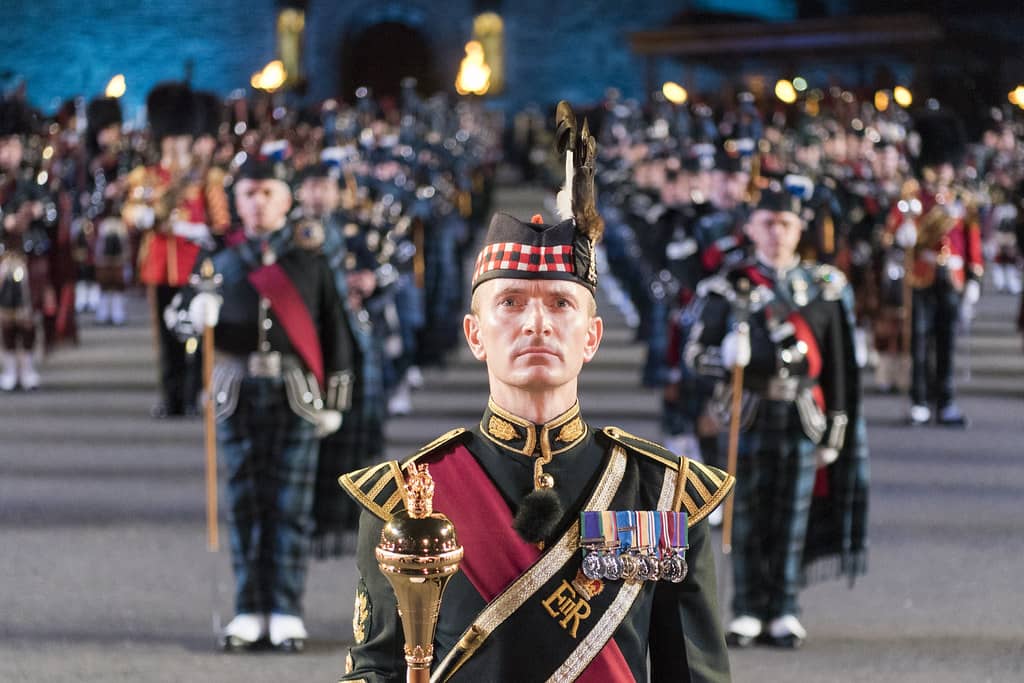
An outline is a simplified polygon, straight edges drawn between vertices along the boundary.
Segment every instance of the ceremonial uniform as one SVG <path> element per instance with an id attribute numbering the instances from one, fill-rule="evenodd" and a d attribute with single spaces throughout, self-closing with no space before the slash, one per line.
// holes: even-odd
<path id="1" fill-rule="evenodd" d="M 476 427 L 452 431 L 403 462 L 391 461 L 346 475 L 341 484 L 363 507 L 357 562 L 362 579 L 357 590 L 353 646 L 344 680 L 372 683 L 405 680 L 401 632 L 393 591 L 377 567 L 373 552 L 385 522 L 402 507 L 402 469 L 410 463 L 428 463 L 436 484 L 435 505 L 453 520 L 466 551 L 463 570 L 447 585 L 435 642 L 435 659 L 455 681 L 536 681 L 558 676 L 559 680 L 630 681 L 729 681 L 727 656 L 717 614 L 716 581 L 707 515 L 724 499 L 734 482 L 726 473 L 674 455 L 660 446 L 611 427 L 599 430 L 584 423 L 578 407 L 544 425 L 531 424 L 491 404 Z M 681 510 L 689 513 L 688 576 L 683 582 L 653 581 L 634 583 L 588 579 L 581 572 L 579 512 L 601 510 Z M 544 470 L 554 476 L 565 513 L 556 539 L 541 551 L 511 530 L 512 513 L 533 484 L 535 448 L 555 453 Z M 475 636 L 476 649 L 458 647 L 469 633 Z"/>
<path id="2" fill-rule="evenodd" d="M 433 655 L 433 676 L 440 681 L 635 681 L 729 681 L 728 662 L 716 605 L 715 574 L 706 517 L 730 492 L 733 478 L 613 427 L 597 430 L 585 423 L 574 393 L 579 361 L 588 360 L 600 342 L 602 323 L 587 306 L 597 285 L 594 246 L 604 226 L 595 209 L 593 182 L 595 145 L 585 122 L 579 133 L 568 105 L 559 104 L 559 148 L 571 155 L 573 172 L 559 201 L 562 222 L 546 226 L 538 215 L 528 224 L 504 214 L 495 214 L 473 273 L 473 290 L 480 296 L 466 322 L 466 338 L 476 358 L 487 362 L 492 394 L 536 403 L 536 386 L 550 388 L 565 411 L 539 424 L 507 411 L 492 397 L 477 427 L 450 431 L 404 462 L 389 461 L 342 476 L 341 485 L 363 507 L 357 556 L 361 579 L 357 589 L 354 634 L 344 681 L 402 681 L 408 659 L 423 648 Z M 459 572 L 448 582 L 432 643 L 405 643 L 396 615 L 400 605 L 374 554 L 384 529 L 408 504 L 404 466 L 429 466 L 435 508 L 449 517 L 464 551 Z M 510 390 L 510 380 L 518 371 L 536 375 L 535 386 Z M 540 344 L 560 352 L 536 355 Z M 533 345 L 514 354 L 520 343 Z M 690 568 L 684 574 L 681 552 Z"/>
<path id="3" fill-rule="evenodd" d="M 31 113 L 21 102 L 0 100 L 0 140 L 17 148 L 16 153 L 6 155 L 11 167 L 0 168 L 0 335 L 2 339 L 0 378 L 0 390 L 10 391 L 19 385 L 25 389 L 36 389 L 39 384 L 39 375 L 35 368 L 33 357 L 40 321 L 52 323 L 58 312 L 57 293 L 53 285 L 52 262 L 58 236 L 58 208 L 49 193 L 36 182 L 31 169 L 21 167 L 22 144 L 21 137 L 32 132 Z"/>
<path id="4" fill-rule="evenodd" d="M 218 451 L 227 472 L 232 560 L 236 576 L 235 604 L 237 613 L 300 615 L 310 541 L 317 460 L 317 417 L 324 410 L 344 411 L 349 407 L 352 372 L 351 336 L 330 270 L 317 245 L 305 247 L 287 226 L 264 240 L 246 239 L 238 232 L 230 247 L 212 256 L 223 302 L 215 337 L 217 354 L 211 394 L 216 402 Z M 189 306 L 197 290 L 190 285 L 176 298 L 169 320 L 187 324 Z"/>
<path id="5" fill-rule="evenodd" d="M 740 430 L 733 538 L 734 620 L 729 633 L 732 644 L 746 645 L 770 634 L 761 626 L 772 624 L 772 643 L 794 646 L 803 640 L 802 626 L 788 632 L 784 625 L 799 614 L 798 590 L 806 581 L 809 567 L 822 559 L 834 560 L 836 573 L 854 577 L 864 570 L 866 507 L 866 457 L 860 403 L 859 371 L 854 358 L 852 292 L 840 270 L 827 265 L 799 264 L 793 254 L 791 266 L 778 270 L 758 260 L 741 264 L 701 283 L 695 305 L 696 317 L 684 356 L 691 372 L 718 381 L 710 407 L 723 427 L 738 418 Z M 749 358 L 744 369 L 740 415 L 732 415 L 731 375 L 734 370 L 735 338 L 744 323 L 749 331 Z M 756 213 L 775 210 L 765 192 Z M 744 619 L 751 625 L 750 631 L 735 625 Z"/>
<path id="6" fill-rule="evenodd" d="M 922 144 L 919 160 L 924 178 L 923 186 L 910 200 L 920 212 L 914 223 L 906 226 L 910 235 L 900 235 L 903 225 L 897 220 L 890 220 L 887 226 L 894 240 L 906 239 L 906 248 L 912 248 L 911 268 L 907 274 L 912 289 L 911 312 L 911 352 L 910 423 L 926 424 L 931 418 L 930 403 L 936 403 L 938 424 L 964 426 L 967 420 L 955 403 L 954 357 L 958 321 L 969 327 L 974 305 L 980 294 L 980 282 L 984 272 L 978 211 L 975 202 L 966 194 L 943 186 L 937 175 L 942 166 L 952 167 L 960 158 L 962 141 L 957 138 L 958 124 L 945 113 L 936 113 L 917 122 Z"/>
<path id="7" fill-rule="evenodd" d="M 153 316 L 156 321 L 182 286 L 187 284 L 201 248 L 214 246 L 213 236 L 224 234 L 231 225 L 227 199 L 223 185 L 223 173 L 216 168 L 204 173 L 195 167 L 190 155 L 186 159 L 162 157 L 160 164 L 133 169 L 128 178 L 128 194 L 122 214 L 126 224 L 143 235 L 138 256 L 138 280 L 147 287 Z M 162 402 L 152 410 L 155 417 L 195 412 L 201 364 L 198 352 L 186 352 L 186 346 L 168 330 L 157 324 Z M 188 147 L 194 130 L 194 95 L 185 85 L 171 84 L 155 87 L 146 101 L 154 138 L 161 144 L 165 138 L 187 138 Z"/>
<path id="8" fill-rule="evenodd" d="M 88 114 L 87 147 L 90 156 L 85 184 L 81 197 L 82 211 L 75 225 L 75 260 L 79 271 L 76 289 L 76 304 L 79 310 L 95 310 L 97 322 L 119 325 L 125 322 L 124 292 L 131 268 L 131 252 L 129 238 L 121 213 L 124 191 L 121 187 L 131 168 L 131 155 L 117 144 L 102 146 L 99 137 L 103 130 L 121 125 L 121 111 L 117 100 L 112 98 L 98 98 L 89 103 Z"/>

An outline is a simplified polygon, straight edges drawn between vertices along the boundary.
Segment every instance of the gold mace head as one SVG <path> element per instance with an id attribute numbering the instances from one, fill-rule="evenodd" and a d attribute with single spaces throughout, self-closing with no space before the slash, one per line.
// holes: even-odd
<path id="1" fill-rule="evenodd" d="M 412 465 L 405 488 L 407 509 L 397 513 L 385 524 L 375 554 L 380 569 L 391 584 L 396 596 L 405 638 L 405 659 L 410 670 L 429 670 L 433 657 L 433 640 L 443 592 L 449 580 L 458 571 L 464 548 L 458 543 L 454 525 L 441 513 L 433 512 L 432 503 L 434 484 L 426 465 L 420 466 Z"/>

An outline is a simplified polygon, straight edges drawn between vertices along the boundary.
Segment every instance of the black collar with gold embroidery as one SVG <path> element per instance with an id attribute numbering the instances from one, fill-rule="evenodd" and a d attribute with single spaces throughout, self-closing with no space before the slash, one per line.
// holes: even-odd
<path id="1" fill-rule="evenodd" d="M 547 462 L 554 455 L 567 451 L 582 442 L 587 434 L 587 427 L 580 415 L 579 402 L 575 403 L 569 410 L 543 425 L 538 425 L 505 411 L 489 399 L 487 408 L 480 422 L 481 432 L 486 438 L 503 448 L 525 456 L 539 455 Z"/>

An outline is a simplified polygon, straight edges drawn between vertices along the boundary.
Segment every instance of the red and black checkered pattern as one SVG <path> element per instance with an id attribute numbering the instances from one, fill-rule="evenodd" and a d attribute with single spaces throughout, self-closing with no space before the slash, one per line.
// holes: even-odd
<path id="1" fill-rule="evenodd" d="M 473 277 L 474 286 L 482 275 L 495 270 L 529 273 L 574 273 L 572 245 L 537 246 L 513 242 L 500 242 L 485 246 L 479 253 Z"/>

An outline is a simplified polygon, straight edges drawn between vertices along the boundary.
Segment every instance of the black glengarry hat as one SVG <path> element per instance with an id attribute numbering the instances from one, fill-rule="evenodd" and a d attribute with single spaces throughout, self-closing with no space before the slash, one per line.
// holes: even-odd
<path id="1" fill-rule="evenodd" d="M 562 100 L 556 110 L 556 139 L 559 152 L 565 153 L 566 181 L 556 201 L 561 222 L 546 225 L 538 214 L 527 223 L 507 214 L 499 213 L 493 217 L 473 273 L 472 286 L 474 290 L 481 283 L 495 278 L 550 279 L 578 282 L 594 294 L 598 285 L 594 250 L 603 233 L 604 223 L 596 209 L 594 178 L 597 145 L 586 120 L 577 128 L 575 116 L 569 104 Z"/>

